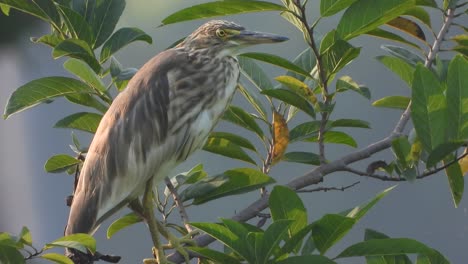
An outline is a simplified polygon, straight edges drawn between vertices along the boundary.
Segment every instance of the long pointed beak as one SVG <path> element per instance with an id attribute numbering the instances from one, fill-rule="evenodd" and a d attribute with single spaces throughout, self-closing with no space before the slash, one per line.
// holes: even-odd
<path id="1" fill-rule="evenodd" d="M 251 31 L 243 30 L 238 35 L 234 37 L 234 40 L 242 44 L 247 45 L 251 45 L 269 43 L 276 43 L 285 41 L 289 39 L 289 38 L 282 36 L 269 33 Z"/>

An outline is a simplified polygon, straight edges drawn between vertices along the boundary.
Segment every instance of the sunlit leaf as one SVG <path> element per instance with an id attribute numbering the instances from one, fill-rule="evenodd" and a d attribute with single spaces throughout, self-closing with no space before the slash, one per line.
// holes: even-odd
<path id="1" fill-rule="evenodd" d="M 100 73 L 101 67 L 99 63 L 94 56 L 94 54 L 89 45 L 84 41 L 77 39 L 66 39 L 55 46 L 52 55 L 55 59 L 65 56 L 67 56 L 85 61 L 96 73 Z"/>
<path id="2" fill-rule="evenodd" d="M 62 154 L 58 155 L 55 155 L 48 159 L 44 166 L 46 172 L 53 173 L 59 173 L 64 171 L 71 167 L 76 165 L 82 162 L 82 161 L 68 155 Z"/>
<path id="3" fill-rule="evenodd" d="M 46 259 L 54 263 L 61 264 L 73 264 L 73 262 L 71 259 L 64 255 L 56 253 L 48 253 L 44 254 L 41 254 L 40 257 L 44 259 Z"/>
<path id="4" fill-rule="evenodd" d="M 285 9 L 283 6 L 268 2 L 263 1 L 243 0 L 231 0 L 229 1 L 215 1 L 192 6 L 178 11 L 170 15 L 162 20 L 162 25 L 165 25 L 179 22 L 192 20 L 213 17 L 252 12 L 271 11 L 284 11 Z"/>
<path id="5" fill-rule="evenodd" d="M 274 110 L 273 115 L 273 150 L 272 165 L 280 161 L 287 148 L 289 141 L 289 130 L 286 121 L 282 115 Z"/>
<path id="6" fill-rule="evenodd" d="M 50 243 L 46 243 L 45 249 L 56 247 L 62 247 L 73 248 L 85 253 L 87 253 L 88 249 L 93 254 L 96 250 L 96 242 L 94 238 L 90 235 L 88 234 L 76 233 L 78 234 L 74 234 L 62 237 Z"/>
<path id="7" fill-rule="evenodd" d="M 64 67 L 66 70 L 80 78 L 82 81 L 86 83 L 90 86 L 98 90 L 103 92 L 106 91 L 106 88 L 99 77 L 97 75 L 90 67 L 89 69 L 89 65 L 81 60 L 71 58 L 64 63 Z"/>
<path id="8" fill-rule="evenodd" d="M 254 164 L 256 163 L 239 145 L 232 141 L 225 138 L 210 137 L 208 139 L 203 147 L 203 150 L 213 153 L 239 160 Z"/>
<path id="9" fill-rule="evenodd" d="M 324 142 L 327 143 L 342 144 L 350 146 L 355 148 L 357 147 L 357 143 L 356 142 L 352 137 L 347 134 L 343 132 L 337 131 L 326 131 L 324 135 Z M 307 141 L 312 142 L 318 142 L 318 137 L 312 137 L 308 139 L 307 140 Z"/>
<path id="10" fill-rule="evenodd" d="M 232 105 L 228 107 L 228 108 L 225 112 L 222 118 L 227 121 L 231 122 L 251 131 L 255 132 L 259 137 L 263 138 L 264 135 L 262 130 L 253 117 L 244 110 L 242 108 L 235 106 Z"/>
<path id="11" fill-rule="evenodd" d="M 249 149 L 253 151 L 257 151 L 254 145 L 247 139 L 241 136 L 232 133 L 224 132 L 211 132 L 208 138 L 221 138 L 226 139 L 235 144 L 241 147 Z"/>
<path id="12" fill-rule="evenodd" d="M 102 118 L 102 115 L 94 113 L 80 112 L 81 113 L 76 113 L 68 116 L 58 121 L 54 126 L 58 128 L 67 128 L 80 130 L 92 133 L 95 133 L 100 122 Z"/>
<path id="13" fill-rule="evenodd" d="M 403 60 L 397 57 L 387 56 L 378 56 L 377 59 L 380 62 L 402 79 L 404 81 L 408 84 L 409 87 L 411 87 L 414 73 L 414 67 Z"/>
<path id="14" fill-rule="evenodd" d="M 375 101 L 371 104 L 376 107 L 392 108 L 404 110 L 408 107 L 409 104 L 411 99 L 407 97 L 403 96 L 388 96 Z"/>
<path id="15" fill-rule="evenodd" d="M 342 76 L 337 80 L 336 84 L 336 88 L 337 92 L 341 92 L 349 90 L 353 91 L 359 94 L 368 99 L 372 98 L 371 97 L 370 90 L 366 87 L 358 84 L 353 80 L 352 80 L 350 76 Z"/>
<path id="16" fill-rule="evenodd" d="M 37 43 L 41 43 L 49 46 L 53 48 L 60 43 L 63 39 L 57 35 L 55 34 L 47 34 L 38 38 L 32 37 L 31 40 L 32 42 Z"/>
<path id="17" fill-rule="evenodd" d="M 8 101 L 3 117 L 6 118 L 13 114 L 32 107 L 56 97 L 80 93 L 90 93 L 93 91 L 89 86 L 82 82 L 72 78 L 62 77 L 46 77 L 34 80 L 20 87 L 14 92 L 13 92 Z"/>
<path id="18" fill-rule="evenodd" d="M 134 224 L 142 221 L 142 220 L 139 216 L 132 212 L 116 220 L 108 227 L 107 232 L 107 238 L 110 239 L 114 234 L 127 227 Z"/>
<path id="19" fill-rule="evenodd" d="M 277 76 L 275 79 L 289 89 L 307 99 L 310 103 L 314 104 L 318 101 L 315 95 L 311 89 L 303 82 L 291 76 L 281 75 L 283 76 Z"/>

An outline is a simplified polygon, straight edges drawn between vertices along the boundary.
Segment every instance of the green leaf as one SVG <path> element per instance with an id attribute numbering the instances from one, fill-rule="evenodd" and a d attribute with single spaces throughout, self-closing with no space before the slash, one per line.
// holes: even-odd
<path id="1" fill-rule="evenodd" d="M 122 48 L 131 43 L 137 41 L 144 41 L 148 43 L 148 44 L 152 44 L 152 40 L 151 36 L 150 36 L 140 29 L 136 28 L 121 28 L 115 32 L 104 44 L 101 50 L 100 59 L 101 63 L 104 62 L 112 55 Z"/>
<path id="2" fill-rule="evenodd" d="M 450 188 L 455 207 L 459 207 L 458 206 L 461 201 L 463 195 L 464 189 L 464 179 L 463 174 L 461 170 L 461 168 L 458 162 L 456 162 L 451 165 L 446 168 L 445 167 L 445 172 L 448 178 Z M 453 155 L 448 158 L 444 160 L 444 166 L 454 159 Z"/>
<path id="3" fill-rule="evenodd" d="M 310 34 L 309 36 L 308 30 L 306 26 L 295 14 L 299 14 L 300 12 L 299 8 L 291 1 L 287 0 L 282 0 L 283 4 L 284 4 L 288 11 L 281 12 L 280 15 L 287 21 L 296 27 L 301 32 L 306 43 L 311 43 Z"/>
<path id="4" fill-rule="evenodd" d="M 274 182 L 272 178 L 264 174 L 257 170 L 249 168 L 239 168 L 237 169 L 229 170 L 219 175 L 205 178 L 189 187 L 181 193 L 181 199 L 184 200 L 194 199 L 193 204 L 201 204 L 217 198 L 249 192 Z"/>
<path id="5" fill-rule="evenodd" d="M 306 164 L 315 165 L 317 166 L 320 165 L 320 160 L 319 155 L 314 153 L 308 152 L 289 152 L 285 154 L 284 154 L 282 158 L 283 161 L 289 162 L 302 163 Z"/>
<path id="6" fill-rule="evenodd" d="M 313 118 L 315 118 L 315 111 L 313 107 L 310 103 L 310 102 L 305 99 L 301 96 L 289 90 L 281 89 L 273 89 L 269 90 L 265 90 L 261 93 L 271 97 L 272 97 L 294 106 L 300 109 L 309 115 Z"/>
<path id="7" fill-rule="evenodd" d="M 357 1 L 355 0 L 321 0 L 320 5 L 320 12 L 321 16 L 325 17 L 333 15 L 348 7 L 355 2 Z"/>
<path id="8" fill-rule="evenodd" d="M 309 73 L 315 68 L 316 64 L 316 59 L 314 54 L 311 48 L 307 48 L 298 55 L 292 62 L 299 67 L 305 71 Z M 306 82 L 306 76 L 296 73 L 292 71 L 289 71 L 285 74 L 301 81 Z M 307 83 L 312 80 L 313 79 L 307 78 Z"/>
<path id="9" fill-rule="evenodd" d="M 403 96 L 388 96 L 375 101 L 372 104 L 373 106 L 378 107 L 392 108 L 405 110 L 408 106 L 410 102 L 411 99 L 407 97 Z"/>
<path id="10" fill-rule="evenodd" d="M 26 263 L 23 256 L 19 250 L 13 247 L 7 246 L 0 244 L 0 263 L 5 264 L 22 264 Z"/>
<path id="11" fill-rule="evenodd" d="M 338 119 L 336 120 L 331 122 L 331 127 L 348 127 L 361 128 L 365 128 L 370 129 L 370 123 L 366 121 L 357 119 Z"/>
<path id="12" fill-rule="evenodd" d="M 89 45 L 85 41 L 77 39 L 66 39 L 58 44 L 54 49 L 52 53 L 53 58 L 56 59 L 65 56 L 67 56 L 85 61 L 96 73 L 100 73 L 101 67 L 99 63 L 94 56 L 94 54 Z"/>
<path id="13" fill-rule="evenodd" d="M 257 94 L 255 91 L 251 91 L 242 85 L 238 83 L 238 89 L 239 91 L 244 97 L 260 115 L 263 120 L 267 120 L 267 113 L 262 103 L 258 97 L 257 98 Z"/>
<path id="14" fill-rule="evenodd" d="M 321 121 L 309 121 L 311 122 L 306 122 L 298 125 L 291 130 L 290 129 L 289 138 L 290 143 L 303 140 L 314 136 L 317 136 L 319 131 Z"/>
<path id="15" fill-rule="evenodd" d="M 231 105 L 228 108 L 225 112 L 222 118 L 224 120 L 231 122 L 254 132 L 262 139 L 264 135 L 262 130 L 255 120 L 251 115 L 241 108 L 236 106 Z"/>
<path id="16" fill-rule="evenodd" d="M 427 151 L 431 151 L 445 140 L 445 131 L 447 126 L 446 105 L 446 100 L 441 86 L 436 76 L 431 71 L 420 64 L 418 64 L 414 75 L 412 87 L 412 94 L 411 115 L 416 132 L 424 147 Z"/>
<path id="17" fill-rule="evenodd" d="M 203 147 L 203 150 L 216 154 L 217 154 L 235 159 L 241 160 L 255 165 L 256 163 L 237 143 L 225 138 L 219 137 L 209 137 Z"/>
<path id="18" fill-rule="evenodd" d="M 324 135 L 324 142 L 327 143 L 342 144 L 350 146 L 356 148 L 357 144 L 355 140 L 349 135 L 343 132 L 337 131 L 326 131 Z M 318 142 L 318 137 L 312 137 L 308 139 L 307 140 L 307 141 L 312 142 Z"/>
<path id="19" fill-rule="evenodd" d="M 437 8 L 437 2 L 436 4 L 435 0 L 416 0 L 416 5 L 421 6 L 426 6 L 430 7 Z"/>
<path id="20" fill-rule="evenodd" d="M 205 18 L 245 13 L 251 12 L 272 11 L 284 11 L 285 9 L 283 6 L 264 1 L 255 1 L 251 0 L 247 1 L 243 0 L 231 0 L 229 1 L 215 1 L 192 6 L 178 11 L 170 15 L 162 20 L 162 25 L 166 25 L 186 21 Z"/>
<path id="21" fill-rule="evenodd" d="M 426 42 L 426 38 L 424 32 L 420 26 L 415 22 L 411 20 L 404 17 L 399 16 L 388 22 L 385 24 L 391 27 L 409 35 L 423 42 Z"/>
<path id="22" fill-rule="evenodd" d="M 403 60 L 409 64 L 413 66 L 415 66 L 419 63 L 424 64 L 424 60 L 416 54 L 413 52 L 405 48 L 397 46 L 391 45 L 382 45 L 381 48 L 393 55 Z"/>
<path id="23" fill-rule="evenodd" d="M 99 77 L 97 75 L 89 66 L 89 65 L 81 60 L 71 58 L 64 63 L 64 67 L 66 70 L 80 78 L 81 80 L 97 90 L 102 91 L 102 92 L 106 91 L 106 88 Z"/>
<path id="24" fill-rule="evenodd" d="M 89 107 L 91 107 L 97 110 L 102 113 L 106 112 L 109 106 L 107 104 L 107 106 L 102 103 L 89 93 L 74 93 L 76 94 L 71 94 L 65 95 L 65 98 L 69 101 L 73 103 Z"/>
<path id="25" fill-rule="evenodd" d="M 92 46 L 94 50 L 107 40 L 114 30 L 117 23 L 125 8 L 125 0 L 107 0 L 105 1 L 98 1 L 94 10 L 93 18 L 90 23 L 92 28 L 95 35 L 94 42 Z"/>
<path id="26" fill-rule="evenodd" d="M 1 13 L 2 11 L 4 15 L 9 16 L 10 8 L 10 6 L 4 4 L 0 4 L 0 7 Z"/>
<path id="27" fill-rule="evenodd" d="M 392 141 L 392 150 L 398 161 L 398 164 L 402 166 L 400 167 L 403 169 L 409 168 L 411 166 L 410 162 L 411 156 L 411 146 L 407 138 L 405 137 L 398 137 Z"/>
<path id="28" fill-rule="evenodd" d="M 250 80 L 252 84 L 253 84 L 259 89 L 257 90 L 273 89 L 273 85 L 271 83 L 269 78 L 266 74 L 261 67 L 258 66 L 254 60 L 246 57 L 238 57 L 238 61 L 242 72 L 246 78 Z"/>
<path id="29" fill-rule="evenodd" d="M 236 264 L 240 264 L 239 260 L 227 254 L 214 250 L 208 248 L 200 247 L 185 247 L 190 251 L 192 251 L 198 254 L 215 262 L 215 263 Z"/>
<path id="30" fill-rule="evenodd" d="M 294 220 L 287 229 L 287 233 L 289 240 L 302 229 L 307 225 L 307 213 L 304 205 L 302 201 L 298 195 L 294 191 L 287 187 L 278 185 L 279 186 L 275 186 L 270 195 L 269 200 L 269 205 L 272 218 L 274 222 L 281 220 Z"/>
<path id="31" fill-rule="evenodd" d="M 353 38 L 378 27 L 405 13 L 409 9 L 413 7 L 415 3 L 414 0 L 402 0 L 384 1 L 362 0 L 353 3 L 344 13 L 337 27 L 337 31 L 341 38 L 347 40 Z M 367 10 L 367 12 L 363 12 L 363 10 Z"/>
<path id="32" fill-rule="evenodd" d="M 306 263 L 321 264 L 335 264 L 337 263 L 324 256 L 318 255 L 308 255 L 306 256 L 293 256 L 275 263 L 280 264 L 302 264 Z"/>
<path id="33" fill-rule="evenodd" d="M 81 163 L 81 161 L 75 158 L 68 155 L 62 154 L 58 155 L 55 155 L 48 159 L 44 167 L 46 172 L 53 173 L 59 173 L 64 171 L 71 167 Z"/>
<path id="34" fill-rule="evenodd" d="M 404 81 L 408 84 L 409 87 L 411 87 L 414 74 L 414 67 L 405 61 L 400 58 L 396 57 L 386 56 L 380 56 L 376 58 L 378 59 L 377 60 L 384 65 L 398 76 Z"/>
<path id="35" fill-rule="evenodd" d="M 90 235 L 88 234 L 76 233 L 78 234 L 74 234 L 62 237 L 50 243 L 46 244 L 47 245 L 43 249 L 47 249 L 55 247 L 63 247 L 72 248 L 78 250 L 82 252 L 87 253 L 88 249 L 93 254 L 96 250 L 96 242 L 94 238 Z"/>
<path id="36" fill-rule="evenodd" d="M 31 41 L 35 43 L 41 43 L 49 46 L 53 48 L 57 45 L 63 40 L 61 37 L 54 34 L 47 34 L 37 38 L 31 38 Z"/>
<path id="37" fill-rule="evenodd" d="M 286 59 L 283 58 L 275 55 L 264 53 L 258 53 L 251 52 L 247 53 L 243 53 L 239 55 L 241 57 L 245 57 L 257 60 L 271 64 L 285 69 L 302 75 L 306 77 L 311 77 L 309 73 L 300 67 Z M 228 2 L 233 1 L 231 0 Z"/>
<path id="38" fill-rule="evenodd" d="M 208 138 L 208 140 L 211 138 L 219 138 L 228 140 L 233 143 L 241 147 L 249 149 L 256 152 L 256 149 L 254 145 L 247 139 L 241 136 L 232 133 L 226 132 L 211 132 Z"/>
<path id="39" fill-rule="evenodd" d="M 313 223 L 312 234 L 314 241 L 315 245 L 322 255 L 326 253 L 329 248 L 335 244 L 350 231 L 350 230 L 357 221 L 356 219 L 351 218 L 335 214 L 325 214 L 322 218 L 318 220 Z"/>
<path id="40" fill-rule="evenodd" d="M 365 33 L 366 34 L 375 37 L 393 41 L 403 43 L 420 50 L 422 49 L 416 44 L 410 41 L 409 41 L 402 37 L 396 34 L 386 30 L 384 30 L 380 28 L 377 28 L 372 30 Z"/>
<path id="41" fill-rule="evenodd" d="M 275 252 L 275 256 L 283 256 L 292 252 L 296 253 L 297 254 L 301 248 L 303 243 L 304 239 L 312 230 L 313 224 L 309 224 L 297 232 L 290 238 L 284 241 L 286 242 L 281 246 L 280 250 Z M 304 251 L 301 251 L 302 255 L 304 255 Z"/>
<path id="42" fill-rule="evenodd" d="M 357 93 L 370 100 L 371 96 L 369 88 L 366 87 L 358 84 L 354 81 L 352 80 L 350 76 L 342 76 L 337 80 L 336 84 L 336 88 L 337 92 L 341 92 L 349 90 L 353 91 Z"/>
<path id="43" fill-rule="evenodd" d="M 374 206 L 392 190 L 397 186 L 395 185 L 384 190 L 378 194 L 369 202 L 366 205 L 362 206 L 358 206 L 349 212 L 346 216 L 349 217 L 356 219 L 357 221 L 359 220 Z"/>
<path id="44" fill-rule="evenodd" d="M 20 243 L 25 244 L 29 246 L 32 246 L 32 237 L 30 231 L 27 227 L 22 227 L 22 230 L 20 231 L 19 238 L 18 237 Z"/>
<path id="45" fill-rule="evenodd" d="M 420 253 L 427 254 L 435 254 L 436 251 L 417 241 L 412 239 L 404 238 L 389 238 L 387 239 L 373 239 L 362 242 L 357 243 L 347 248 L 338 255 L 337 258 L 353 257 L 366 256 L 380 256 L 384 255 L 389 256 L 405 254 L 416 254 Z M 443 263 L 450 263 L 443 256 Z"/>
<path id="46" fill-rule="evenodd" d="M 90 25 L 83 16 L 70 8 L 65 6 L 59 5 L 58 7 L 62 15 L 64 22 L 70 33 L 74 38 L 81 40 L 87 43 L 90 48 L 94 40 L 94 36 Z"/>
<path id="47" fill-rule="evenodd" d="M 405 255 L 398 255 L 394 256 L 372 256 L 366 257 L 367 263 L 370 264 L 382 264 L 395 263 L 406 264 L 410 264 L 412 263 L 409 258 Z M 384 239 L 389 238 L 388 236 L 375 230 L 367 229 L 365 231 L 365 241 L 372 239 Z"/>
<path id="48" fill-rule="evenodd" d="M 64 77 L 46 77 L 44 78 L 34 80 L 20 87 L 14 92 L 12 94 L 9 99 L 3 116 L 5 119 L 13 114 L 40 104 L 56 97 L 80 93 L 91 93 L 92 89 L 84 83 L 75 79 Z"/>
<path id="49" fill-rule="evenodd" d="M 139 216 L 132 212 L 116 220 L 108 227 L 107 232 L 107 238 L 110 239 L 116 233 L 125 228 L 136 223 L 138 223 L 142 221 L 142 220 Z"/>
<path id="50" fill-rule="evenodd" d="M 323 66 L 326 70 L 328 75 L 335 74 L 357 57 L 359 56 L 360 52 L 360 48 L 356 48 L 350 44 L 346 40 L 338 39 L 330 46 L 321 53 L 322 56 Z"/>
<path id="51" fill-rule="evenodd" d="M 466 86 L 468 83 L 468 60 L 461 55 L 457 55 L 450 63 L 448 68 L 446 97 L 448 102 L 447 107 L 448 116 L 450 117 L 450 122 L 447 123 L 448 127 L 447 128 L 448 138 L 454 140 L 463 140 L 468 138 L 468 130 L 464 129 L 468 124 L 468 93 Z"/>
<path id="52" fill-rule="evenodd" d="M 61 23 L 61 18 L 56 6 L 55 3 L 49 0 L 33 0 L 33 1 L 47 16 L 49 20 L 49 23 L 54 26 L 59 27 Z"/>
<path id="53" fill-rule="evenodd" d="M 76 113 L 68 116 L 58 121 L 54 126 L 58 128 L 65 128 L 76 129 L 92 133 L 95 133 L 102 118 L 102 115 L 94 113 L 80 112 L 81 113 Z"/>
<path id="54" fill-rule="evenodd" d="M 442 161 L 445 158 L 452 153 L 453 153 L 462 146 L 465 142 L 461 141 L 448 141 L 450 142 L 445 142 L 437 146 L 430 152 L 428 157 L 427 158 L 426 164 L 427 168 L 436 166 L 438 162 Z"/>
<path id="55" fill-rule="evenodd" d="M 288 89 L 301 96 L 308 101 L 313 104 L 317 103 L 317 99 L 315 95 L 312 90 L 308 86 L 308 85 L 301 81 L 291 76 L 283 75 L 281 76 L 277 76 L 275 79 Z"/>
<path id="56" fill-rule="evenodd" d="M 450 8 L 454 8 L 457 4 L 458 0 L 444 0 L 443 3 L 443 9 L 446 10 Z"/>
<path id="57" fill-rule="evenodd" d="M 425 24 L 428 28 L 432 28 L 431 23 L 431 19 L 429 13 L 423 8 L 417 6 L 407 10 L 404 14 L 406 16 L 410 16 L 417 19 Z M 437 5 L 434 0 L 430 0 L 427 2 L 433 2 L 427 4 L 431 4 L 435 5 L 432 7 L 436 7 Z M 416 4 L 418 4 L 418 0 L 416 2 Z"/>
<path id="58" fill-rule="evenodd" d="M 11 8 L 13 8 L 25 13 L 35 16 L 47 22 L 51 21 L 48 15 L 36 4 L 32 1 L 28 0 L 0 0 L 0 3 Z"/>
<path id="59" fill-rule="evenodd" d="M 41 258 L 48 260 L 55 263 L 62 264 L 73 264 L 73 261 L 69 258 L 61 254 L 55 253 L 48 253 L 40 255 Z"/>
<path id="60" fill-rule="evenodd" d="M 256 250 L 256 258 L 259 263 L 268 263 L 268 259 L 272 256 L 275 250 L 276 250 L 288 231 L 291 231 L 291 224 L 296 222 L 292 220 L 283 219 L 279 220 L 275 220 L 271 225 L 270 224 L 263 234 L 263 238 L 260 244 L 261 247 L 260 250 Z"/>

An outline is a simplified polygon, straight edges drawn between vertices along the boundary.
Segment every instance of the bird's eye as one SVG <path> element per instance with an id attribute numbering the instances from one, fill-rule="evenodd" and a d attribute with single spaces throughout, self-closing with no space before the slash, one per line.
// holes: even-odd
<path id="1" fill-rule="evenodd" d="M 216 35 L 221 38 L 224 38 L 227 34 L 224 30 L 220 29 L 219 28 L 216 32 Z"/>

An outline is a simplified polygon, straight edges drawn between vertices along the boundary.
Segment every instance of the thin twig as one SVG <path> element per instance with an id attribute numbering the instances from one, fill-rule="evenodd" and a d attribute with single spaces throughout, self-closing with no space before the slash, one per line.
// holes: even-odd
<path id="1" fill-rule="evenodd" d="M 165 183 L 172 195 L 175 203 L 178 209 L 179 209 L 179 213 L 186 229 L 190 234 L 193 230 L 192 228 L 189 224 L 189 218 L 184 206 L 180 199 L 180 197 L 177 191 L 171 181 L 168 177 L 165 177 Z"/>
<path id="2" fill-rule="evenodd" d="M 360 183 L 358 180 L 357 182 L 353 183 L 353 184 L 341 187 L 319 187 L 312 189 L 302 189 L 297 191 L 297 192 L 302 193 L 306 193 L 324 191 L 324 192 L 333 191 L 345 191 L 345 190 L 353 187 Z"/>

